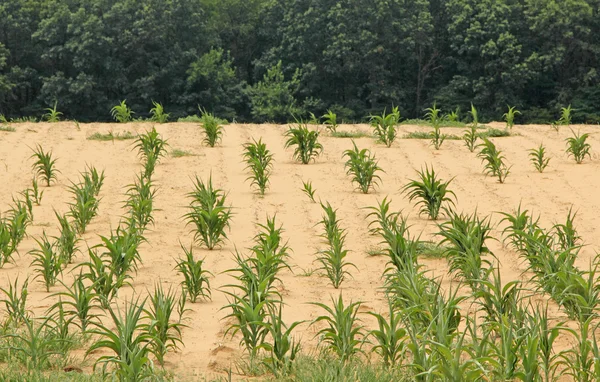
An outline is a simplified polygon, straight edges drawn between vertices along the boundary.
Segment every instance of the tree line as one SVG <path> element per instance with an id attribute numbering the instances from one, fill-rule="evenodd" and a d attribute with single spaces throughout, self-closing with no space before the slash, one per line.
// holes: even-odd
<path id="1" fill-rule="evenodd" d="M 147 116 L 154 100 L 162 104 L 172 119 L 198 113 L 199 107 L 223 118 L 240 121 L 285 122 L 293 117 L 306 118 L 311 112 L 318 116 L 331 109 L 343 121 L 362 121 L 367 115 L 397 106 L 403 118 L 420 118 L 434 101 L 444 112 L 457 111 L 465 119 L 471 103 L 477 106 L 482 120 L 499 119 L 510 104 L 522 111 L 518 123 L 555 121 L 561 107 L 572 104 L 575 122 L 600 123 L 600 0 L 141 0 L 4 0 L 0 5 L 0 113 L 8 117 L 38 116 L 55 104 L 66 118 L 87 121 L 110 120 L 110 109 L 125 99 L 139 118 Z"/>

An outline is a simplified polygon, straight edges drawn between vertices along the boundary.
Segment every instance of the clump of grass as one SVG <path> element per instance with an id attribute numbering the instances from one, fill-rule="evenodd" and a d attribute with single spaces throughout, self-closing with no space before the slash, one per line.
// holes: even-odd
<path id="1" fill-rule="evenodd" d="M 445 182 L 438 178 L 433 168 L 426 166 L 425 171 L 422 170 L 418 172 L 420 180 L 412 180 L 403 188 L 403 192 L 408 193 L 408 197 L 410 201 L 417 200 L 417 206 L 421 206 L 420 210 L 420 214 L 427 214 L 433 220 L 437 220 L 441 210 L 449 210 L 445 205 L 454 205 L 452 197 L 456 198 L 456 195 L 448 187 L 452 180 Z"/>
<path id="2" fill-rule="evenodd" d="M 510 171 L 510 167 L 507 167 L 504 161 L 505 158 L 492 142 L 486 138 L 483 138 L 483 143 L 477 147 L 481 147 L 481 151 L 476 155 L 485 163 L 484 172 L 489 175 L 496 176 L 499 182 L 503 184 Z"/>
<path id="3" fill-rule="evenodd" d="M 51 182 L 56 181 L 58 171 L 55 166 L 57 160 L 52 158 L 52 151 L 44 152 L 42 147 L 39 145 L 37 145 L 33 155 L 30 157 L 36 159 L 32 166 L 36 177 L 41 177 L 43 181 L 45 181 L 47 187 L 51 186 Z"/>
<path id="4" fill-rule="evenodd" d="M 135 113 L 127 105 L 125 99 L 119 103 L 121 104 L 115 106 L 111 109 L 110 113 L 114 120 L 120 123 L 130 122 L 134 118 L 131 116 Z"/>
<path id="5" fill-rule="evenodd" d="M 400 119 L 400 113 L 397 107 L 393 107 L 391 114 L 386 114 L 386 111 L 384 110 L 381 116 L 375 115 L 370 116 L 371 125 L 374 127 L 374 131 L 377 138 L 380 142 L 385 144 L 387 147 L 391 147 L 397 136 L 397 131 L 396 126 Z"/>
<path id="6" fill-rule="evenodd" d="M 530 149 L 529 152 L 530 161 L 538 172 L 542 173 L 546 168 L 549 164 L 550 158 L 546 157 L 546 149 L 541 143 L 538 148 L 534 149 Z"/>
<path id="7" fill-rule="evenodd" d="M 60 118 L 60 116 L 64 113 L 57 111 L 57 102 L 55 102 L 53 107 L 51 108 L 47 108 L 45 109 L 46 113 L 42 116 L 47 121 L 52 123 L 59 122 Z"/>
<path id="8" fill-rule="evenodd" d="M 177 158 L 191 156 L 197 156 L 197 154 L 195 154 L 190 151 L 179 149 L 172 149 L 171 151 L 171 155 L 173 158 Z"/>
<path id="9" fill-rule="evenodd" d="M 591 145 L 588 143 L 586 141 L 589 136 L 587 133 L 583 134 L 576 133 L 572 131 L 573 136 L 566 139 L 567 145 L 566 154 L 573 157 L 577 164 L 581 164 L 587 155 L 591 160 L 590 148 L 591 150 Z"/>
<path id="10" fill-rule="evenodd" d="M 163 107 L 160 103 L 153 101 L 152 102 L 154 107 L 150 109 L 151 118 L 151 122 L 152 121 L 159 123 L 165 123 L 168 121 L 169 115 L 167 112 L 166 114 Z"/>
<path id="11" fill-rule="evenodd" d="M 479 138 L 501 137 L 506 137 L 511 135 L 510 131 L 506 129 L 502 130 L 503 129 L 489 128 L 486 131 L 478 133 Z"/>
<path id="12" fill-rule="evenodd" d="M 264 195 L 269 185 L 269 180 L 273 166 L 273 156 L 261 139 L 258 142 L 254 140 L 253 141 L 244 145 L 244 151 L 243 155 L 247 165 L 246 169 L 250 169 L 251 173 L 247 180 L 251 180 L 251 184 L 257 187 L 261 195 Z"/>
<path id="13" fill-rule="evenodd" d="M 354 141 L 353 142 L 353 149 L 345 150 L 342 156 L 348 158 L 345 164 L 347 171 L 347 175 L 352 175 L 352 181 L 356 183 L 359 190 L 365 194 L 369 193 L 369 190 L 375 187 L 381 179 L 377 173 L 383 171 L 378 165 L 374 155 L 372 155 L 368 149 L 359 150 Z"/>
<path id="14" fill-rule="evenodd" d="M 194 235 L 195 239 L 198 243 L 206 246 L 210 251 L 227 239 L 226 229 L 229 227 L 232 215 L 231 208 L 226 206 L 226 196 L 221 189 L 213 189 L 212 179 L 212 175 L 206 184 L 196 176 L 195 185 L 195 190 L 187 195 L 192 199 L 190 206 L 191 211 L 185 215 L 187 222 L 195 227 Z"/>
<path id="15" fill-rule="evenodd" d="M 371 135 L 367 133 L 359 131 L 337 131 L 331 133 L 331 136 L 337 138 L 357 138 L 370 137 Z"/>
<path id="16" fill-rule="evenodd" d="M 306 124 L 301 121 L 296 123 L 296 127 L 291 127 L 286 133 L 287 140 L 285 144 L 285 148 L 294 147 L 293 158 L 303 164 L 308 164 L 312 160 L 314 162 L 323 150 L 322 144 L 318 142 L 319 132 L 315 130 L 309 130 Z"/>
<path id="17" fill-rule="evenodd" d="M 303 182 L 303 186 L 302 190 L 304 194 L 305 193 L 313 203 L 316 203 L 315 198 L 315 194 L 316 190 L 313 188 L 312 183 L 309 179 L 308 181 L 301 181 Z"/>
<path id="18" fill-rule="evenodd" d="M 331 110 L 327 110 L 327 113 L 321 117 L 324 119 L 324 123 L 329 132 L 333 134 L 336 133 L 336 130 L 338 126 L 336 113 L 332 112 Z"/>
<path id="19" fill-rule="evenodd" d="M 5 132 L 16 132 L 16 129 L 14 127 L 7 125 L 0 125 L 0 131 Z"/>
<path id="20" fill-rule="evenodd" d="M 137 137 L 128 131 L 114 134 L 113 131 L 111 131 L 107 133 L 101 133 L 97 132 L 91 135 L 86 138 L 87 140 L 106 141 L 110 141 L 131 140 Z"/>
<path id="21" fill-rule="evenodd" d="M 223 128 L 220 123 L 220 120 L 210 113 L 205 110 L 201 111 L 201 122 L 204 134 L 203 142 L 209 147 L 213 147 L 222 140 Z"/>
<path id="22" fill-rule="evenodd" d="M 401 138 L 403 139 L 414 139 L 431 140 L 432 138 L 432 132 L 413 131 L 415 132 L 410 132 L 406 134 Z M 444 140 L 460 140 L 461 138 L 453 134 L 444 134 Z"/>
<path id="23" fill-rule="evenodd" d="M 210 283 L 208 276 L 212 274 L 203 268 L 203 260 L 195 260 L 192 247 L 188 250 L 182 244 L 181 246 L 185 254 L 185 258 L 180 258 L 177 263 L 176 268 L 178 272 L 183 275 L 184 279 L 181 283 L 186 296 L 188 296 L 191 302 L 194 303 L 200 298 L 206 299 L 210 299 L 211 295 Z"/>

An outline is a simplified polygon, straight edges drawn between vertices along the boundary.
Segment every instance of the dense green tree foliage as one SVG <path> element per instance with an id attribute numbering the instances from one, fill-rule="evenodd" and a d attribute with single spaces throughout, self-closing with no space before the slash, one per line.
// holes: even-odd
<path id="1" fill-rule="evenodd" d="M 313 113 L 319 116 L 329 109 L 337 113 L 340 120 L 363 120 L 366 116 L 397 105 L 403 117 L 423 117 L 423 109 L 435 102 L 445 112 L 459 108 L 465 120 L 471 103 L 477 106 L 483 120 L 500 119 L 509 103 L 524 112 L 516 122 L 556 120 L 560 107 L 573 104 L 575 121 L 600 122 L 600 1 L 594 0 L 144 0 L 7 0 L 0 2 L 0 112 L 8 117 L 39 115 L 55 102 L 66 118 L 82 120 L 110 120 L 110 108 L 125 98 L 137 117 L 147 117 L 153 101 L 160 102 L 173 119 L 198 112 L 198 106 L 226 119 L 279 122 Z"/>

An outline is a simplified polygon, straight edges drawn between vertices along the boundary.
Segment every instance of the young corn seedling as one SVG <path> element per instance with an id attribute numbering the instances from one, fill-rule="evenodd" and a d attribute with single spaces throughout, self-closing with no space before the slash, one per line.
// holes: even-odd
<path id="1" fill-rule="evenodd" d="M 12 251 L 16 251 L 18 246 L 25 237 L 27 228 L 32 222 L 32 217 L 29 213 L 29 209 L 26 204 L 18 200 L 14 200 L 15 205 L 9 211 L 7 215 L 7 220 L 5 220 L 10 234 L 10 240 Z"/>
<path id="2" fill-rule="evenodd" d="M 0 303 L 4 304 L 6 315 L 6 322 L 4 323 L 4 327 L 14 324 L 15 326 L 19 326 L 24 320 L 29 319 L 26 306 L 28 294 L 28 288 L 29 278 L 26 278 L 20 288 L 18 285 L 18 276 L 14 281 L 14 283 L 8 282 L 9 286 L 8 288 L 0 288 L 0 290 L 4 295 L 4 299 L 0 300 Z"/>
<path id="3" fill-rule="evenodd" d="M 566 139 L 567 145 L 566 154 L 573 157 L 577 164 L 581 164 L 587 155 L 591 160 L 590 148 L 591 150 L 591 145 L 588 143 L 586 141 L 589 136 L 587 133 L 583 134 L 576 133 L 572 130 L 573 136 Z"/>
<path id="4" fill-rule="evenodd" d="M 42 147 L 39 145 L 37 145 L 31 158 L 35 158 L 35 162 L 32 166 L 36 177 L 41 177 L 48 188 L 52 182 L 56 181 L 57 177 L 58 171 L 55 166 L 57 160 L 52 158 L 52 152 L 44 152 Z"/>
<path id="5" fill-rule="evenodd" d="M 450 272 L 457 274 L 460 278 L 466 281 L 473 291 L 477 292 L 480 288 L 480 281 L 486 281 L 492 269 L 492 265 L 486 256 L 493 256 L 485 242 L 492 238 L 490 234 L 491 228 L 489 222 L 489 218 L 480 219 L 476 213 L 469 215 L 458 214 L 453 211 L 450 215 L 450 220 L 438 226 L 440 230 L 437 235 L 443 238 L 440 245 L 446 245 L 445 255 L 450 264 Z"/>
<path id="6" fill-rule="evenodd" d="M 422 170 L 418 172 L 420 180 L 413 180 L 406 185 L 402 190 L 408 194 L 409 201 L 417 200 L 417 206 L 421 206 L 420 210 L 420 214 L 427 214 L 433 220 L 437 220 L 440 211 L 447 211 L 449 205 L 455 205 L 452 197 L 456 198 L 455 193 L 447 188 L 453 179 L 445 182 L 438 178 L 433 168 L 426 167 L 425 171 Z"/>
<path id="7" fill-rule="evenodd" d="M 313 188 L 312 183 L 309 179 L 307 182 L 303 181 L 302 180 L 303 184 L 302 192 L 306 194 L 313 203 L 316 203 L 315 198 L 315 194 L 316 190 Z"/>
<path id="8" fill-rule="evenodd" d="M 572 113 L 574 109 L 573 110 L 570 104 L 567 108 L 563 107 L 561 109 L 561 116 L 557 122 L 557 125 L 568 126 L 571 124 L 572 117 Z"/>
<path id="9" fill-rule="evenodd" d="M 87 272 L 83 273 L 82 277 L 88 280 L 92 283 L 92 287 L 99 299 L 103 309 L 108 309 L 112 300 L 117 294 L 120 288 L 125 285 L 130 277 L 125 274 L 117 275 L 115 271 L 109 267 L 103 259 L 93 249 L 88 250 L 89 256 L 89 261 L 85 262 L 78 266 L 87 268 Z"/>
<path id="10" fill-rule="evenodd" d="M 69 222 L 67 215 L 60 215 L 55 210 L 55 215 L 59 221 L 60 227 L 60 236 L 55 237 L 59 254 L 61 261 L 65 264 L 71 264 L 73 261 L 75 256 L 78 251 L 77 244 L 80 240 L 77 236 L 76 228 Z"/>
<path id="11" fill-rule="evenodd" d="M 121 225 L 112 233 L 110 237 L 99 236 L 102 242 L 99 247 L 105 249 L 101 256 L 107 260 L 111 269 L 118 278 L 123 277 L 131 271 L 137 272 L 138 266 L 142 261 L 138 248 L 141 243 L 146 240 L 134 229 L 121 228 Z"/>
<path id="12" fill-rule="evenodd" d="M 23 319 L 24 330 L 13 333 L 6 334 L 5 336 L 11 339 L 13 343 L 18 343 L 17 346 L 11 347 L 11 351 L 15 352 L 17 356 L 30 370 L 34 370 L 39 372 L 47 368 L 51 365 L 51 357 L 55 355 L 61 354 L 61 341 L 56 334 L 50 323 L 52 319 L 48 317 L 39 320 L 33 319 Z"/>
<path id="13" fill-rule="evenodd" d="M 537 149 L 530 149 L 529 152 L 530 161 L 538 172 L 541 173 L 545 170 L 549 163 L 550 158 L 546 157 L 546 148 L 541 144 Z"/>
<path id="14" fill-rule="evenodd" d="M 178 349 L 178 344 L 183 344 L 181 337 L 181 330 L 183 326 L 181 323 L 174 320 L 177 299 L 174 292 L 170 288 L 165 292 L 161 285 L 157 284 L 153 292 L 149 298 L 150 302 L 145 309 L 145 313 L 149 322 L 145 328 L 150 336 L 150 345 L 152 353 L 156 356 L 160 364 L 164 366 L 164 357 L 169 351 Z"/>
<path id="15" fill-rule="evenodd" d="M 40 191 L 38 184 L 37 177 L 33 176 L 32 182 L 31 195 L 35 204 L 39 206 L 41 203 L 44 191 Z"/>
<path id="16" fill-rule="evenodd" d="M 478 112 L 477 110 L 471 102 L 471 109 L 469 113 L 471 115 L 472 121 L 472 127 L 473 125 L 475 129 L 478 128 L 479 124 L 478 117 Z"/>
<path id="17" fill-rule="evenodd" d="M 138 136 L 134 149 L 137 149 L 139 155 L 144 161 L 144 166 L 145 170 L 144 175 L 146 178 L 150 179 L 154 171 L 156 165 L 166 153 L 168 144 L 153 127 L 152 130 Z"/>
<path id="18" fill-rule="evenodd" d="M 297 321 L 288 326 L 284 322 L 282 318 L 282 303 L 280 303 L 278 309 L 269 305 L 269 319 L 266 325 L 270 337 L 272 342 L 264 341 L 261 347 L 270 354 L 263 360 L 263 364 L 277 377 L 282 377 L 288 375 L 296 358 L 299 353 L 301 344 L 292 337 L 292 331 L 304 321 Z"/>
<path id="19" fill-rule="evenodd" d="M 178 272 L 183 275 L 184 279 L 181 284 L 183 288 L 185 295 L 189 297 L 190 301 L 194 304 L 199 298 L 206 299 L 211 299 L 211 292 L 209 279 L 209 275 L 213 275 L 211 273 L 203 268 L 203 260 L 195 260 L 194 257 L 192 247 L 188 250 L 182 244 L 181 246 L 185 254 L 185 258 L 180 258 L 177 263 L 176 268 Z"/>
<path id="20" fill-rule="evenodd" d="M 470 152 L 474 152 L 475 149 L 477 145 L 477 141 L 479 137 L 479 135 L 476 130 L 478 128 L 474 125 L 471 125 L 467 131 L 466 129 L 463 135 L 463 142 L 464 140 L 466 146 L 469 150 Z"/>
<path id="21" fill-rule="evenodd" d="M 434 130 L 430 132 L 431 142 L 435 149 L 439 150 L 442 144 L 446 137 L 446 135 L 442 134 L 440 128 L 441 117 L 440 116 L 441 109 L 437 108 L 435 102 L 432 107 L 426 109 L 426 118 L 432 126 Z"/>
<path id="22" fill-rule="evenodd" d="M 321 223 L 324 226 L 325 232 L 323 236 L 328 239 L 329 248 L 318 253 L 317 261 L 321 264 L 320 270 L 323 270 L 331 282 L 333 286 L 337 289 L 350 273 L 344 268 L 351 267 L 357 268 L 354 264 L 347 262 L 345 259 L 349 251 L 344 248 L 346 235 L 345 230 L 340 228 L 336 215 L 336 211 L 329 205 L 323 206 L 325 214 Z"/>
<path id="23" fill-rule="evenodd" d="M 364 335 L 362 331 L 363 327 L 359 324 L 360 320 L 357 317 L 361 302 L 352 302 L 346 307 L 341 294 L 337 300 L 332 298 L 333 307 L 320 303 L 311 303 L 326 311 L 327 315 L 322 315 L 316 318 L 312 323 L 324 322 L 327 326 L 316 333 L 320 337 L 319 342 L 328 350 L 337 355 L 342 362 L 346 362 L 359 353 L 363 353 L 361 347 Z"/>
<path id="24" fill-rule="evenodd" d="M 507 104 L 508 110 L 507 112 L 503 114 L 503 117 L 506 122 L 506 128 L 511 130 L 514 125 L 514 120 L 517 114 L 518 115 L 522 113 L 521 112 L 517 110 L 515 106 L 512 107 L 508 105 Z"/>
<path id="25" fill-rule="evenodd" d="M 152 121 L 159 123 L 165 123 L 168 121 L 169 115 L 168 113 L 165 113 L 163 106 L 159 103 L 154 101 L 152 102 L 154 107 L 150 109 L 151 118 L 151 122 Z"/>
<path id="26" fill-rule="evenodd" d="M 12 232 L 11 227 L 9 222 L 5 219 L 0 218 L 0 268 L 2 268 L 5 264 L 13 262 L 13 256 L 16 250 L 16 246 L 12 239 Z"/>
<path id="27" fill-rule="evenodd" d="M 94 289 L 94 285 L 86 286 L 84 282 L 84 276 L 80 274 L 74 281 L 71 287 L 61 282 L 66 290 L 52 295 L 54 297 L 60 297 L 59 301 L 50 308 L 50 312 L 59 309 L 80 329 L 82 333 L 86 333 L 89 327 L 99 322 L 98 317 L 93 311 L 99 308 L 98 301 L 98 296 Z"/>
<path id="28" fill-rule="evenodd" d="M 353 142 L 353 149 L 344 151 L 343 156 L 348 158 L 345 164 L 347 171 L 347 175 L 352 175 L 352 181 L 356 183 L 359 190 L 365 194 L 375 187 L 381 179 L 377 172 L 383 171 L 378 165 L 374 155 L 372 155 L 368 149 L 359 150 L 354 141 Z"/>
<path id="29" fill-rule="evenodd" d="M 368 335 L 376 340 L 375 345 L 371 350 L 380 355 L 385 365 L 389 367 L 393 367 L 399 364 L 402 359 L 404 351 L 404 340 L 406 335 L 406 331 L 402 326 L 402 314 L 396 310 L 391 302 L 388 302 L 389 314 L 387 318 L 381 314 L 370 312 L 368 313 L 376 318 L 378 323 L 378 328 L 370 331 Z"/>
<path id="30" fill-rule="evenodd" d="M 40 249 L 34 249 L 29 252 L 34 259 L 30 265 L 35 267 L 35 271 L 39 274 L 35 278 L 41 277 L 42 281 L 46 288 L 46 291 L 49 292 L 51 286 L 55 285 L 58 277 L 62 272 L 63 263 L 58 251 L 57 253 L 56 243 L 51 243 L 44 232 L 40 239 L 35 239 Z"/>
<path id="31" fill-rule="evenodd" d="M 110 113 L 114 120 L 120 123 L 130 122 L 134 118 L 131 116 L 135 113 L 126 105 L 126 100 L 122 100 L 120 104 L 115 106 L 111 109 Z"/>
<path id="32" fill-rule="evenodd" d="M 225 206 L 226 200 L 226 196 L 222 190 L 213 188 L 212 179 L 212 175 L 206 184 L 201 180 L 196 177 L 195 184 L 195 190 L 187 195 L 192 199 L 190 206 L 191 211 L 184 216 L 188 223 L 195 227 L 194 237 L 199 244 L 204 245 L 210 250 L 221 244 L 227 238 L 226 229 L 229 228 L 232 215 L 231 208 Z"/>
<path id="33" fill-rule="evenodd" d="M 154 218 L 152 215 L 154 210 L 153 203 L 156 192 L 151 180 L 143 174 L 140 174 L 134 183 L 128 186 L 127 193 L 128 198 L 126 202 L 125 207 L 129 209 L 130 219 L 132 227 L 141 233 L 143 233 L 149 224 L 154 224 Z"/>
<path id="34" fill-rule="evenodd" d="M 324 123 L 327 129 L 330 133 L 335 133 L 337 129 L 338 125 L 337 121 L 337 117 L 336 113 L 335 113 L 330 110 L 328 110 L 326 114 L 321 117 L 324 119 Z"/>
<path id="35" fill-rule="evenodd" d="M 287 140 L 285 144 L 286 148 L 295 146 L 293 156 L 294 159 L 304 164 L 308 164 L 312 160 L 314 162 L 323 150 L 323 146 L 318 142 L 319 132 L 317 131 L 309 130 L 306 124 L 300 121 L 301 122 L 297 122 L 297 126 L 289 129 L 286 133 Z"/>
<path id="36" fill-rule="evenodd" d="M 253 142 L 245 144 L 243 157 L 247 164 L 246 168 L 250 170 L 251 174 L 246 180 L 251 180 L 252 185 L 257 187 L 261 195 L 265 195 L 264 194 L 269 185 L 269 180 L 273 166 L 273 156 L 261 139 L 258 142 L 254 140 Z"/>
<path id="37" fill-rule="evenodd" d="M 203 142 L 209 147 L 213 147 L 222 140 L 223 128 L 220 124 L 220 120 L 212 114 L 204 110 L 202 111 L 201 122 L 204 133 L 204 138 Z"/>
<path id="38" fill-rule="evenodd" d="M 481 151 L 476 155 L 485 163 L 484 172 L 488 175 L 497 176 L 499 183 L 504 183 L 506 178 L 510 172 L 510 167 L 507 167 L 504 161 L 505 158 L 492 142 L 486 138 L 483 138 L 483 143 L 477 146 L 481 147 Z"/>
<path id="39" fill-rule="evenodd" d="M 581 245 L 581 238 L 578 234 L 577 230 L 574 226 L 574 220 L 577 213 L 572 211 L 570 207 L 565 223 L 558 223 L 553 225 L 552 230 L 557 242 L 559 248 L 565 250 L 578 247 Z"/>
<path id="40" fill-rule="evenodd" d="M 95 324 L 95 328 L 88 331 L 98 339 L 92 344 L 86 353 L 88 355 L 99 350 L 106 350 L 111 353 L 103 355 L 97 359 L 94 365 L 94 370 L 101 364 L 103 374 L 119 381 L 142 381 L 154 375 L 153 367 L 150 359 L 151 349 L 151 341 L 156 339 L 146 329 L 147 325 L 144 321 L 144 308 L 146 301 L 133 300 L 125 302 L 124 315 L 120 308 L 114 309 L 109 306 L 107 310 L 113 323 L 109 327 L 99 323 Z"/>
<path id="41" fill-rule="evenodd" d="M 385 144 L 387 147 L 391 147 L 397 136 L 397 132 L 396 127 L 400 119 L 400 113 L 397 107 L 393 107 L 391 114 L 386 114 L 386 111 L 384 110 L 381 116 L 370 116 L 371 125 L 373 126 L 374 130 L 376 136 L 380 142 Z"/>
<path id="42" fill-rule="evenodd" d="M 45 108 L 46 112 L 43 116 L 44 119 L 48 122 L 54 123 L 60 121 L 60 116 L 64 113 L 57 111 L 57 102 L 55 102 L 53 107 L 51 108 Z"/>
<path id="43" fill-rule="evenodd" d="M 248 260 L 260 280 L 266 280 L 269 288 L 277 278 L 277 274 L 284 268 L 291 270 L 287 262 L 289 255 L 289 248 L 287 243 L 283 243 L 281 235 L 283 231 L 282 226 L 276 227 L 276 217 L 267 217 L 267 224 L 257 224 L 261 230 L 254 238 L 255 244 L 251 249 L 252 255 Z"/>
<path id="44" fill-rule="evenodd" d="M 98 211 L 99 200 L 96 195 L 96 191 L 93 186 L 85 183 L 73 183 L 69 188 L 75 200 L 69 204 L 69 214 L 73 219 L 78 233 L 80 234 L 85 233 L 86 228 L 93 218 L 97 215 Z"/>

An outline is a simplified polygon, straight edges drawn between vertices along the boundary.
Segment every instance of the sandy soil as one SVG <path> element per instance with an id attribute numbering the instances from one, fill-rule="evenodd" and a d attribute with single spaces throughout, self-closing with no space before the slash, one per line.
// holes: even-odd
<path id="1" fill-rule="evenodd" d="M 285 125 L 226 125 L 222 146 L 211 148 L 203 147 L 201 131 L 196 123 L 170 123 L 156 126 L 173 149 L 187 150 L 197 155 L 179 158 L 166 157 L 156 170 L 154 180 L 159 188 L 155 203 L 155 225 L 146 235 L 148 242 L 141 251 L 143 263 L 133 281 L 133 288 L 126 288 L 118 297 L 123 300 L 135 293 L 144 294 L 157 282 L 176 288 L 182 279 L 174 269 L 175 261 L 182 253 L 179 242 L 190 245 L 192 237 L 182 218 L 188 203 L 185 196 L 192 188 L 192 178 L 197 175 L 205 180 L 212 171 L 214 183 L 228 192 L 235 214 L 227 242 L 220 250 L 195 249 L 195 255 L 206 259 L 205 265 L 214 275 L 212 281 L 213 301 L 189 304 L 188 327 L 183 330 L 184 348 L 167 356 L 167 365 L 177 374 L 188 377 L 211 375 L 234 366 L 241 353 L 237 338 L 224 338 L 227 299 L 219 289 L 232 281 L 231 275 L 222 272 L 233 266 L 232 251 L 248 248 L 257 231 L 256 224 L 264 222 L 267 215 L 277 215 L 293 253 L 290 260 L 293 272 L 283 271 L 280 288 L 285 302 L 284 319 L 289 320 L 313 320 L 321 311 L 309 302 L 328 302 L 341 291 L 345 299 L 365 302 L 361 310 L 385 310 L 381 276 L 386 264 L 385 257 L 370 256 L 366 253 L 377 246 L 378 238 L 368 235 L 365 207 L 374 205 L 388 195 L 393 201 L 393 207 L 408 216 L 413 233 L 430 240 L 436 231 L 436 224 L 421 217 L 400 190 L 426 164 L 432 165 L 444 179 L 453 178 L 452 187 L 457 196 L 457 210 L 471 213 L 476 209 L 482 215 L 492 214 L 492 221 L 499 222 L 498 211 L 512 212 L 519 204 L 539 214 L 545 226 L 564 220 L 570 207 L 577 211 L 576 225 L 587 246 L 582 251 L 576 265 L 586 270 L 600 245 L 600 130 L 592 126 L 572 126 L 576 130 L 589 133 L 594 157 L 579 165 L 566 156 L 564 139 L 571 134 L 567 128 L 557 133 L 548 126 L 515 126 L 515 136 L 493 139 L 513 167 L 505 185 L 483 175 L 481 161 L 466 149 L 461 141 L 446 141 L 440 151 L 433 151 L 428 141 L 400 139 L 389 149 L 370 138 L 355 139 L 358 147 L 372 149 L 384 171 L 380 187 L 372 194 L 364 195 L 356 191 L 345 173 L 342 152 L 352 146 L 352 140 L 322 136 L 324 154 L 308 166 L 292 161 L 292 150 L 284 148 Z M 31 148 L 38 143 L 55 154 L 60 173 L 57 184 L 45 189 L 42 205 L 34 208 L 34 223 L 20 247 L 16 263 L 0 269 L 0 285 L 4 287 L 17 276 L 32 275 L 28 251 L 35 247 L 35 238 L 42 234 L 55 235 L 58 229 L 53 210 L 66 213 L 70 195 L 66 189 L 88 163 L 106 171 L 106 180 L 102 190 L 99 216 L 93 221 L 84 237 L 83 248 L 99 243 L 98 235 L 106 235 L 117 226 L 122 215 L 125 186 L 131 183 L 142 168 L 130 141 L 100 142 L 85 139 L 95 132 L 141 132 L 151 128 L 152 123 L 114 124 L 82 124 L 79 131 L 71 121 L 52 124 L 13 124 L 17 132 L 0 132 L 0 212 L 8 209 L 13 196 L 31 185 Z M 315 251 L 323 247 L 320 235 L 321 206 L 310 202 L 301 190 L 303 180 L 311 180 L 319 198 L 337 208 L 341 223 L 348 233 L 349 260 L 359 268 L 351 271 L 353 277 L 336 290 L 314 270 Z M 241 146 L 252 138 L 262 138 L 273 153 L 276 161 L 270 189 L 265 197 L 259 197 L 250 187 L 241 154 Z M 503 281 L 528 278 L 516 253 L 504 248 L 500 240 L 489 244 L 500 262 Z M 529 163 L 527 150 L 544 143 L 552 159 L 546 173 L 538 174 Z M 30 285 L 29 308 L 40 316 L 53 302 L 39 282 Z M 445 260 L 423 259 L 423 263 L 447 284 L 452 282 Z M 306 352 L 314 350 L 316 328 L 305 323 L 298 328 Z M 341 130 L 370 130 L 367 125 L 342 126 Z M 425 128 L 401 125 L 400 134 Z M 71 283 L 71 266 L 64 272 L 63 281 Z M 445 129 L 447 133 L 462 134 L 462 129 Z M 496 227 L 493 234 L 500 239 L 501 227 Z M 79 254 L 75 265 L 84 261 L 86 256 Z M 368 326 L 374 323 L 365 315 L 364 323 Z"/>

